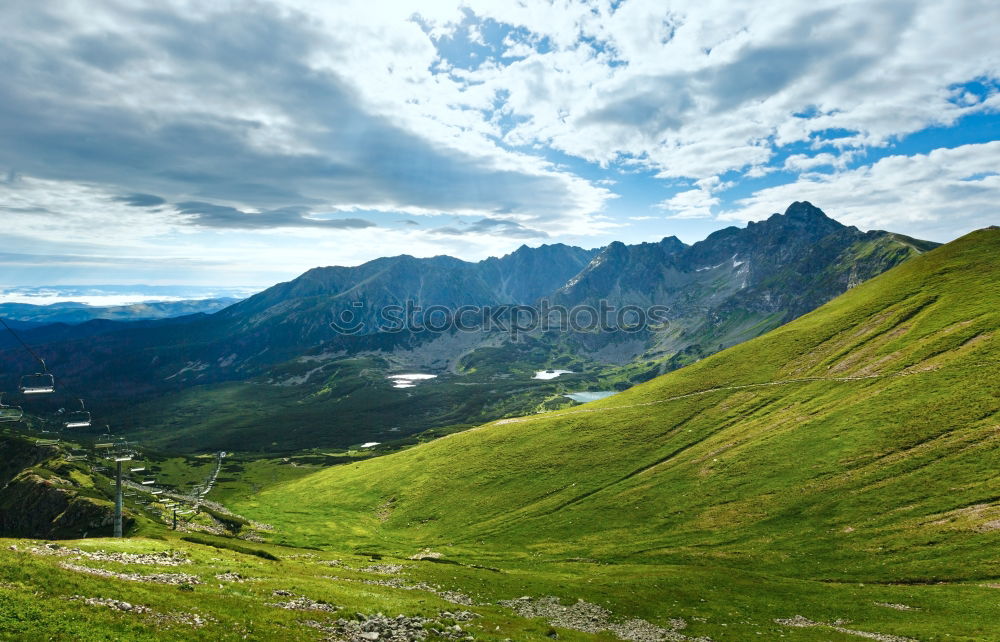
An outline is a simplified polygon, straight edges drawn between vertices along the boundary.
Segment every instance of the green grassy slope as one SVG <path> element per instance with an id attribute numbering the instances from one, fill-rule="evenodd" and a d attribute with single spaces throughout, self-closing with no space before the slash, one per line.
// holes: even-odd
<path id="1" fill-rule="evenodd" d="M 272 464 L 246 465 L 244 481 L 221 485 L 222 494 L 242 515 L 274 524 L 273 540 L 331 549 L 322 551 L 210 538 L 216 547 L 178 539 L 178 535 L 148 526 L 146 538 L 65 543 L 89 550 L 140 552 L 178 550 L 192 562 L 175 568 L 35 554 L 26 540 L 0 540 L 0 639 L 237 639 L 288 640 L 325 637 L 310 621 L 329 627 L 357 612 L 430 617 L 435 627 L 452 624 L 442 612 L 468 609 L 482 616 L 460 625 L 477 640 L 615 640 L 614 634 L 576 632 L 548 617 L 523 619 L 498 600 L 554 595 L 568 606 L 581 599 L 609 610 L 615 623 L 638 617 L 675 631 L 658 639 L 733 640 L 1000 640 L 1000 450 L 997 330 L 1000 231 L 982 231 L 916 259 L 771 334 L 594 404 L 482 426 L 387 456 L 291 478 Z M 201 582 L 187 587 L 88 575 L 81 566 L 130 573 L 187 573 Z M 286 610 L 276 589 L 337 605 L 336 612 Z M 119 599 L 151 608 L 155 613 L 118 612 L 71 597 Z M 278 561 L 233 551 L 231 545 L 269 551 Z M 408 559 L 426 547 L 444 557 L 434 562 Z M 258 579 L 242 583 L 218 576 L 229 571 Z M 473 604 L 456 606 L 454 591 Z M 204 617 L 204 625 L 190 624 L 191 613 Z M 427 640 L 454 639 L 429 632 Z"/>
<path id="2" fill-rule="evenodd" d="M 534 370 L 547 368 L 558 353 L 552 355 L 531 338 L 531 344 L 480 350 L 460 374 L 445 373 L 412 389 L 393 389 L 387 375 L 400 373 L 385 358 L 361 357 L 318 362 L 298 360 L 271 369 L 268 378 L 245 382 L 228 382 L 196 386 L 130 407 L 121 417 L 130 437 L 149 445 L 177 452 L 200 452 L 211 450 L 263 451 L 269 454 L 316 447 L 343 448 L 369 441 L 390 442 L 433 427 L 477 423 L 530 411 L 550 398 L 571 405 L 558 392 L 611 385 L 634 373 L 638 367 L 603 367 L 566 356 L 560 366 L 572 368 L 576 375 L 549 381 L 532 380 Z"/>
<path id="3" fill-rule="evenodd" d="M 276 524 L 285 539 L 317 545 L 375 546 L 403 553 L 426 545 L 465 554 L 511 559 L 585 557 L 611 562 L 711 565 L 779 576 L 833 582 L 995 581 L 1000 575 L 1000 362 L 1000 310 L 1000 230 L 982 230 L 909 262 L 861 286 L 812 313 L 769 334 L 608 399 L 579 408 L 488 425 L 380 459 L 336 468 L 268 489 L 237 508 Z"/>
<path id="4" fill-rule="evenodd" d="M 463 635 L 434 636 L 433 631 L 458 624 L 481 640 L 544 640 L 551 627 L 542 620 L 521 618 L 494 604 L 468 605 L 455 603 L 455 594 L 443 592 L 461 587 L 461 601 L 480 600 L 488 595 L 510 595 L 512 578 L 491 571 L 402 560 L 389 568 L 365 555 L 333 555 L 273 546 L 249 545 L 270 552 L 276 560 L 182 540 L 172 533 L 158 539 L 64 541 L 53 550 L 36 541 L 0 539 L 0 639 L 88 641 L 131 640 L 283 640 L 360 639 L 352 637 L 331 637 L 308 623 L 335 628 L 337 619 L 357 620 L 359 614 L 371 617 L 379 613 L 426 618 L 426 640 L 463 639 Z M 593 636 L 560 629 L 560 640 L 615 640 L 607 635 Z M 164 562 L 108 558 L 119 553 L 134 555 L 166 554 Z M 282 604 L 303 597 L 315 603 L 300 609 L 282 608 Z M 85 600 L 115 600 L 133 607 L 124 611 Z M 94 576 L 94 570 L 145 577 L 140 579 Z M 458 621 L 450 614 L 471 609 L 479 618 Z M 419 589 L 386 586 L 374 583 L 394 582 Z M 186 575 L 173 583 L 169 577 L 157 580 L 155 576 Z M 106 559 L 86 558 L 96 553 Z M 179 565 L 168 564 L 175 559 L 183 560 Z"/>
<path id="5" fill-rule="evenodd" d="M 844 615 L 845 605 L 851 607 L 851 631 L 904 632 L 928 641 L 947 631 L 949 641 L 989 639 L 990 628 L 1000 615 L 994 589 L 975 586 L 893 586 L 846 584 L 828 585 L 713 567 L 565 562 L 531 566 L 513 565 L 500 569 L 285 548 L 280 546 L 240 543 L 272 554 L 278 561 L 180 539 L 175 533 L 165 533 L 157 539 L 63 541 L 61 553 L 35 541 L 0 539 L 0 640 L 306 640 L 331 639 L 308 623 L 334 628 L 338 619 L 355 620 L 357 613 L 427 617 L 427 641 L 465 639 L 525 642 L 552 639 L 610 642 L 619 638 L 609 633 L 583 633 L 540 618 L 519 617 L 500 601 L 525 596 L 561 595 L 567 607 L 582 599 L 611 611 L 613 623 L 640 616 L 661 627 L 674 628 L 683 619 L 683 628 L 668 640 L 702 639 L 723 640 L 769 639 L 843 641 L 859 639 L 826 626 L 804 629 L 773 621 L 803 613 L 828 626 Z M 93 569 L 144 576 L 179 574 L 188 576 L 182 585 L 93 575 Z M 432 632 L 458 623 L 450 614 L 469 610 L 480 617 L 461 621 L 462 635 L 437 635 Z M 287 610 L 280 605 L 301 596 L 335 610 Z M 165 562 L 107 558 L 116 553 L 151 554 L 167 552 Z M 85 601 L 91 599 L 123 601 L 140 608 L 124 611 Z M 976 612 L 955 620 L 956 604 L 976 605 Z M 885 605 L 910 604 L 921 611 L 901 611 Z M 168 566 L 175 557 L 188 562 Z"/>

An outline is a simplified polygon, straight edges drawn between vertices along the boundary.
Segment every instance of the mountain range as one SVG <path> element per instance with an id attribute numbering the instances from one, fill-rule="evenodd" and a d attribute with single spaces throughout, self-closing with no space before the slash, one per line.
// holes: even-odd
<path id="1" fill-rule="evenodd" d="M 177 457 L 141 451 L 138 471 L 168 489 L 158 496 L 134 480 L 125 496 L 127 540 L 107 538 L 112 482 L 100 451 L 83 443 L 52 443 L 35 435 L 0 435 L 0 528 L 13 537 L 0 544 L 0 630 L 16 639 L 37 639 L 56 631 L 68 638 L 190 639 L 509 640 L 883 640 L 997 640 L 1000 617 L 1000 477 L 998 296 L 1000 229 L 983 229 L 900 264 L 772 331 L 591 404 L 505 417 L 377 458 L 319 450 L 286 456 Z M 288 411 L 273 421 L 271 439 L 284 441 L 300 423 Z M 177 491 L 206 483 L 214 485 L 207 500 Z M 218 409 L 231 389 L 216 388 L 208 396 Z M 189 507 L 171 529 L 174 500 Z M 87 538 L 40 545 L 37 536 Z M 282 386 L 257 382 L 253 391 Z M 473 371 L 448 384 L 468 383 Z M 372 386 L 347 395 L 380 392 Z"/>
<path id="2" fill-rule="evenodd" d="M 865 232 L 836 222 L 808 202 L 797 202 L 762 222 L 721 230 L 690 246 L 671 236 L 659 242 L 628 245 L 616 242 L 594 251 L 562 245 L 524 246 L 511 254 L 474 263 L 443 256 L 423 259 L 405 256 L 378 259 L 356 267 L 319 267 L 212 314 L 134 323 L 95 321 L 70 327 L 46 326 L 25 333 L 73 395 L 86 397 L 118 424 L 157 444 L 173 447 L 273 447 L 274 425 L 292 420 L 296 427 L 284 435 L 286 447 L 345 446 L 363 441 L 398 439 L 430 428 L 474 422 L 572 403 L 565 392 L 624 389 L 774 329 L 896 265 L 934 248 L 936 244 L 882 231 Z M 532 331 L 515 339 L 501 331 L 435 333 L 415 328 L 390 333 L 378 331 L 378 316 L 385 306 L 476 306 L 539 305 L 542 300 L 567 307 L 608 305 L 666 306 L 668 324 L 632 333 L 589 331 Z M 15 374 L 34 367 L 18 350 L 0 352 L 4 390 L 16 385 Z M 385 377 L 413 371 L 438 375 L 436 379 L 401 392 Z M 348 336 L 333 329 L 330 322 L 347 314 L 362 324 L 362 331 Z M 535 369 L 569 369 L 573 373 L 548 381 L 532 380 Z"/>
<path id="3" fill-rule="evenodd" d="M 232 305 L 242 299 L 234 297 L 222 297 L 218 298 L 173 301 L 153 301 L 120 305 L 92 305 L 75 302 L 63 302 L 41 305 L 26 303 L 0 303 L 0 316 L 9 322 L 15 322 L 15 326 L 24 329 L 55 323 L 78 324 L 93 320 L 128 321 L 161 319 L 196 314 L 210 314 L 221 310 Z"/>
<path id="4" fill-rule="evenodd" d="M 367 551 L 422 546 L 450 552 L 524 552 L 552 559 L 595 557 L 606 562 L 663 563 L 706 567 L 719 564 L 745 570 L 833 582 L 954 582 L 998 577 L 1000 567 L 995 546 L 1000 532 L 997 370 L 998 323 L 995 256 L 1000 250 L 1000 229 L 978 231 L 881 276 L 773 332 L 602 401 L 549 413 L 504 419 L 372 461 L 329 468 L 249 498 L 243 508 L 266 513 L 289 539 L 303 545 L 334 538 Z M 323 520 L 301 530 L 302 506 Z"/>

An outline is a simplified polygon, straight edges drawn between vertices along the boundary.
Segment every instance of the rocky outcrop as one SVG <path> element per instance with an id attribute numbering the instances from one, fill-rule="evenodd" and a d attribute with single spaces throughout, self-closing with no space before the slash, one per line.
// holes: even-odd
<path id="1" fill-rule="evenodd" d="M 0 476 L 0 536 L 9 537 L 54 538 L 72 538 L 111 535 L 113 519 L 113 504 L 93 488 L 84 488 L 68 476 L 70 465 L 60 459 L 60 449 L 51 446 L 37 447 L 30 441 L 16 437 L 2 436 L 0 440 Z"/>

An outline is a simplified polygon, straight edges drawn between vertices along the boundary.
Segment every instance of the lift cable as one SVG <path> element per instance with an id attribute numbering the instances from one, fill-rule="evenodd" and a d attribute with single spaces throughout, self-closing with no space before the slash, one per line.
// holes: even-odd
<path id="1" fill-rule="evenodd" d="M 14 329 L 10 327 L 4 319 L 0 316 L 0 322 L 17 340 L 26 351 L 37 361 L 41 364 L 43 373 L 49 375 L 47 366 L 45 362 L 21 337 Z"/>

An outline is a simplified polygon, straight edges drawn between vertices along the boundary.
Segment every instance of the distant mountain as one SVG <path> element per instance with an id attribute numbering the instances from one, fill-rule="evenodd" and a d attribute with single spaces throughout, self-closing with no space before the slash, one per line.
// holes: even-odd
<path id="1" fill-rule="evenodd" d="M 42 305 L 23 303 L 0 303 L 0 317 L 18 322 L 24 327 L 54 323 L 77 324 L 97 319 L 117 321 L 133 321 L 169 318 L 193 314 L 208 314 L 216 312 L 241 300 L 234 297 L 174 301 L 155 301 L 113 306 L 97 306 L 74 302 L 64 302 Z"/>
<path id="2" fill-rule="evenodd" d="M 595 251 L 561 245 L 522 247 L 507 256 L 472 263 L 445 256 L 381 258 L 356 267 L 319 267 L 213 314 L 137 323 L 93 322 L 74 327 L 53 326 L 24 332 L 71 388 L 94 388 L 95 403 L 106 403 L 118 419 L 148 427 L 164 422 L 184 432 L 184 444 L 197 449 L 210 425 L 214 447 L 235 448 L 241 445 L 237 432 L 257 443 L 270 443 L 275 422 L 300 421 L 296 446 L 349 443 L 392 429 L 399 436 L 436 426 L 471 422 L 565 402 L 563 380 L 543 384 L 531 381 L 532 369 L 559 367 L 578 373 L 568 381 L 589 390 L 623 389 L 764 333 L 811 310 L 860 283 L 937 245 L 886 232 L 862 232 L 834 221 L 809 203 L 793 203 L 785 212 L 744 228 L 728 227 L 689 247 L 674 237 L 631 246 L 616 242 Z M 560 305 L 665 305 L 669 310 L 670 325 L 633 333 L 533 331 L 514 341 L 506 332 L 379 332 L 380 311 L 386 306 L 489 306 L 534 304 L 543 299 Z M 388 373 L 414 371 L 443 375 L 438 381 L 400 394 L 384 380 Z M 15 373 L 34 367 L 21 353 L 0 351 L 0 389 L 11 389 Z M 330 323 L 344 317 L 360 326 L 356 334 L 338 333 Z M 136 410 L 136 400 L 155 399 L 151 406 Z M 214 404 L 225 401 L 226 413 L 213 413 Z M 170 439 L 150 428 L 153 439 Z M 239 388 L 236 382 L 253 382 L 255 386 Z"/>
<path id="3" fill-rule="evenodd" d="M 44 345 L 50 366 L 72 385 L 78 381 L 103 382 L 100 394 L 125 400 L 211 382 L 245 379 L 265 373 L 268 368 L 319 348 L 342 354 L 356 354 L 427 342 L 428 337 L 416 337 L 410 332 L 379 336 L 374 330 L 379 310 L 387 305 L 446 306 L 525 303 L 577 274 L 598 251 L 553 244 L 536 248 L 524 247 L 503 257 L 472 263 L 445 256 L 419 259 L 407 255 L 377 259 L 356 267 L 325 267 L 312 269 L 292 281 L 279 284 L 212 315 L 196 315 L 154 322 L 114 323 L 94 321 L 74 327 L 50 326 L 24 332 L 29 343 Z M 35 367 L 19 350 L 0 353 L 0 363 L 9 365 L 0 374 L 0 384 L 9 390 L 16 386 L 16 372 Z M 362 319 L 368 329 L 357 337 L 339 335 L 329 324 L 344 310 Z M 0 335 L 0 349 L 15 347 L 12 338 Z"/>
<path id="4" fill-rule="evenodd" d="M 688 247 L 673 236 L 659 242 L 627 246 L 621 243 L 611 243 L 579 275 L 553 294 L 552 301 L 567 306 L 596 303 L 602 299 L 615 306 L 660 304 L 670 307 L 671 329 L 657 337 L 647 337 L 659 352 L 693 351 L 701 357 L 753 337 L 804 314 L 861 283 L 920 253 L 933 249 L 937 244 L 882 231 L 862 232 L 855 227 L 844 226 L 808 202 L 795 202 L 782 214 L 775 214 L 765 221 L 717 231 L 704 240 Z"/>
<path id="5" fill-rule="evenodd" d="M 421 259 L 406 255 L 379 259 L 354 267 L 326 267 L 312 269 L 293 281 L 274 286 L 222 312 L 215 321 L 232 324 L 233 332 L 263 331 L 275 337 L 289 338 L 297 349 L 335 339 L 335 333 L 329 326 L 329 322 L 344 311 L 365 324 L 363 334 L 376 333 L 379 310 L 389 305 L 440 306 L 453 310 L 463 305 L 530 304 L 559 287 L 583 269 L 599 251 L 557 244 L 531 248 L 524 246 L 505 256 L 472 263 L 446 256 Z"/>

